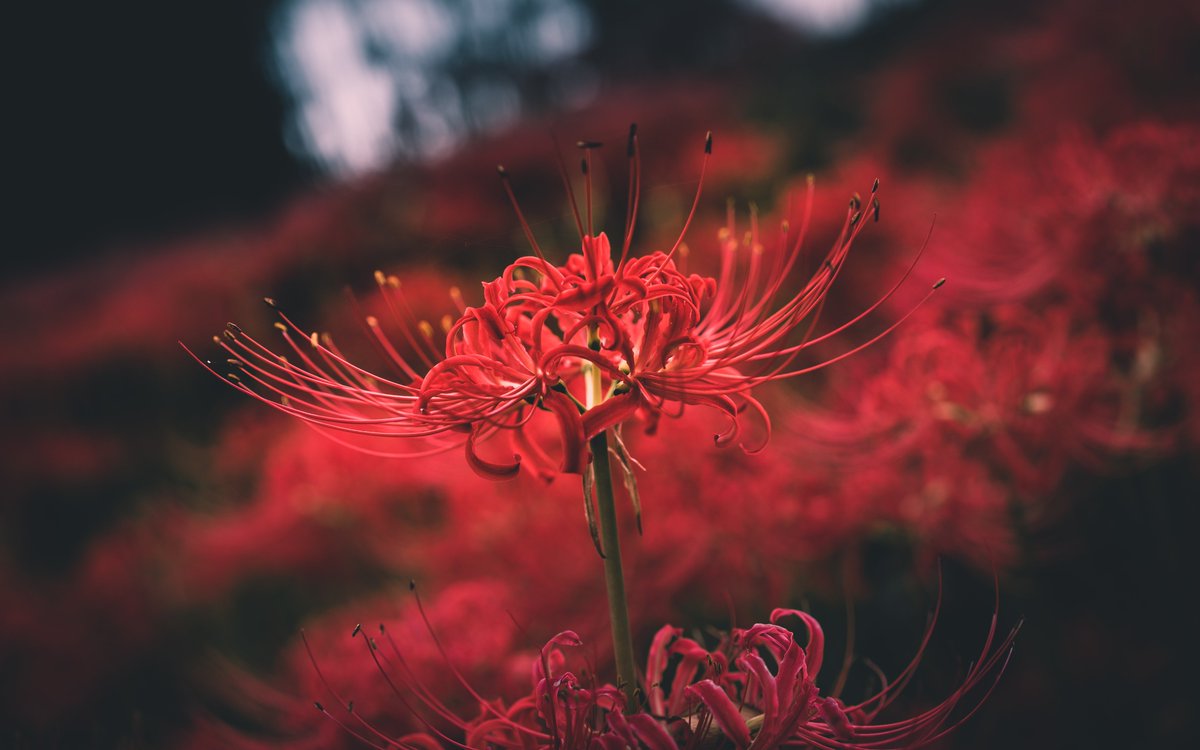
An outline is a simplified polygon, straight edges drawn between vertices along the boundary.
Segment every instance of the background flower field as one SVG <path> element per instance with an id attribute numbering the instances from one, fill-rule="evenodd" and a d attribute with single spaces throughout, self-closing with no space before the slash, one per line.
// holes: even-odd
<path id="1" fill-rule="evenodd" d="M 624 132 L 636 120 L 642 138 L 644 207 L 634 245 L 647 250 L 672 243 L 690 204 L 706 130 L 716 136 L 700 209 L 687 237 L 691 270 L 714 272 L 727 198 L 744 228 L 752 203 L 771 232 L 817 177 L 808 262 L 815 264 L 835 238 L 849 198 L 881 178 L 882 215 L 857 241 L 825 312 L 826 328 L 852 316 L 887 291 L 925 244 L 913 278 L 859 331 L 863 341 L 898 317 L 940 276 L 948 284 L 885 341 L 808 379 L 761 388 L 775 431 L 761 455 L 712 446 L 721 422 L 695 409 L 647 434 L 629 427 L 629 450 L 643 465 L 644 534 L 624 515 L 635 643 L 642 653 L 665 622 L 694 631 L 764 620 L 774 606 L 805 607 L 820 617 L 829 639 L 823 684 L 836 680 L 848 631 L 858 657 L 847 691 L 866 690 L 865 657 L 893 675 L 913 656 L 943 575 L 943 615 L 904 708 L 924 708 L 948 694 L 979 650 L 999 587 L 1001 627 L 1025 620 L 1010 667 L 983 709 L 944 743 L 949 747 L 1177 746 L 1196 732 L 1190 587 L 1200 480 L 1200 103 L 1200 13 L 1188 3 L 877 2 L 859 24 L 781 12 L 786 3 L 498 3 L 512 14 L 491 24 L 473 3 L 333 3 L 214 4 L 199 20 L 147 8 L 97 20 L 86 10 L 62 33 L 30 8 L 27 60 L 47 60 L 18 90 L 27 145 L 16 158 L 12 261 L 0 290 L 7 345 L 0 351 L 0 461 L 7 490 L 0 499 L 0 745 L 18 747 L 356 747 L 354 740 L 311 707 L 323 690 L 297 632 L 303 627 L 328 679 L 388 732 L 414 728 L 350 629 L 388 623 L 427 686 L 468 714 L 474 707 L 431 645 L 407 587 L 415 579 L 452 660 L 483 693 L 511 698 L 528 692 L 531 655 L 557 631 L 578 630 L 599 665 L 609 656 L 603 592 L 574 477 L 491 484 L 470 473 L 458 452 L 410 462 L 354 453 L 238 395 L 189 359 L 178 342 L 201 351 L 229 319 L 266 338 L 274 319 L 263 295 L 360 357 L 375 357 L 361 314 L 379 306 L 374 269 L 398 275 L 418 317 L 439 322 L 455 285 L 475 304 L 480 288 L 526 246 L 494 170 L 503 161 L 547 253 L 578 251 L 556 166 L 554 141 L 599 140 L 597 214 L 618 235 L 625 198 Z M 393 4 L 406 30 L 425 22 L 441 53 L 400 34 L 369 70 L 387 70 L 392 117 L 368 150 L 320 150 L 341 143 L 298 116 L 325 106 L 311 69 L 303 97 L 287 76 L 307 15 L 320 12 L 330 39 L 351 10 L 387 30 Z M 85 35 L 88 23 L 99 33 L 136 28 L 124 50 Z M 435 83 L 408 85 L 415 69 Z"/>

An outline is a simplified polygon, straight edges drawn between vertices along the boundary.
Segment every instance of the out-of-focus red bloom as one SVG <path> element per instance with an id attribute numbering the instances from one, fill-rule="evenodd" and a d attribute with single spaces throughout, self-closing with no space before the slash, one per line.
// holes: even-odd
<path id="1" fill-rule="evenodd" d="M 401 712 L 424 731 L 401 728 L 391 734 L 365 715 L 343 690 L 338 689 L 314 657 L 321 684 L 335 702 L 317 701 L 316 709 L 354 737 L 371 746 L 441 747 L 566 748 L 615 750 L 643 746 L 657 750 L 705 747 L 724 738 L 738 748 L 914 748 L 935 742 L 975 712 L 982 698 L 967 699 L 977 688 L 987 693 L 1006 665 L 1015 631 L 998 640 L 995 617 L 978 657 L 957 689 L 938 705 L 907 719 L 876 724 L 881 713 L 893 703 L 911 680 L 930 637 L 936 612 L 912 662 L 892 681 L 877 673 L 883 687 L 865 700 L 849 705 L 833 694 L 822 695 L 815 682 L 824 657 L 824 634 L 818 622 L 805 612 L 777 608 L 767 623 L 732 631 L 711 651 L 670 625 L 660 629 L 652 641 L 645 671 L 645 704 L 636 711 L 627 711 L 625 695 L 614 686 L 598 683 L 586 664 L 573 667 L 561 648 L 582 646 L 583 640 L 572 630 L 560 632 L 549 640 L 532 663 L 532 693 L 509 704 L 487 699 L 472 687 L 431 628 L 431 638 L 444 663 L 440 673 L 474 701 L 479 715 L 466 720 L 424 683 L 425 672 L 407 651 L 407 639 L 394 637 L 381 625 L 376 633 L 351 631 L 372 663 L 377 677 L 389 686 Z M 804 646 L 779 622 L 797 618 L 808 632 Z"/>
<path id="2" fill-rule="evenodd" d="M 617 259 L 606 234 L 593 231 L 589 180 L 586 221 L 576 212 L 583 248 L 560 265 L 549 262 L 522 218 L 534 255 L 520 258 L 493 281 L 483 284 L 483 304 L 468 308 L 457 290 L 450 291 L 459 309 L 457 318 L 443 317 L 441 332 L 412 315 L 398 279 L 378 272 L 376 277 L 404 343 L 396 345 L 373 315 L 366 322 L 395 373 L 384 377 L 353 364 L 327 336 L 306 332 L 284 315 L 278 325 L 289 348 L 287 357 L 276 353 L 231 324 L 218 340 L 240 372 L 228 377 L 238 388 L 346 443 L 360 436 L 417 438 L 428 444 L 392 455 L 424 456 L 464 443 L 469 464 L 480 474 L 498 479 L 516 475 L 523 456 L 496 462 L 480 456 L 477 444 L 496 433 L 506 433 L 541 476 L 582 472 L 587 460 L 586 440 L 637 415 L 650 424 L 691 404 L 714 408 L 729 418 L 730 427 L 716 438 L 719 445 L 739 442 L 741 414 L 748 409 L 760 417 L 769 436 L 768 413 L 749 391 L 764 383 L 809 372 L 846 357 L 846 353 L 814 364 L 797 363 L 798 355 L 861 321 L 874 307 L 820 337 L 811 336 L 826 296 L 866 218 L 879 204 L 872 187 L 870 208 L 853 198 L 835 243 L 814 275 L 795 293 L 785 292 L 807 233 L 812 199 L 810 182 L 807 207 L 795 232 L 785 226 L 774 253 L 766 251 L 755 220 L 743 239 L 730 221 L 721 237 L 721 266 L 717 280 L 687 273 L 675 262 L 687 256 L 683 239 L 699 201 L 699 191 L 681 235 L 669 249 L 638 257 L 630 254 L 639 196 L 636 133 L 630 130 L 631 188 L 623 242 Z M 555 419 L 563 449 L 555 462 L 526 430 L 542 411 Z M 593 143 L 585 145 L 585 176 Z"/>

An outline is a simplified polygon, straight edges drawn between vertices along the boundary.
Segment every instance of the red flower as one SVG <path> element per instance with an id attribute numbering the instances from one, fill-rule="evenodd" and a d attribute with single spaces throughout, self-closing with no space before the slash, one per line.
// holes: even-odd
<path id="1" fill-rule="evenodd" d="M 827 294 L 864 224 L 865 210 L 879 211 L 875 183 L 867 210 L 857 196 L 851 202 L 838 237 L 819 268 L 796 293 L 785 293 L 807 231 L 812 198 L 810 180 L 807 207 L 797 230 L 784 227 L 773 253 L 762 244 L 756 219 L 740 241 L 731 219 L 721 235 L 721 266 L 717 279 L 686 273 L 677 262 L 687 257 L 683 239 L 699 201 L 699 190 L 682 233 L 670 249 L 639 256 L 629 254 L 639 198 L 636 130 L 630 129 L 631 185 L 628 216 L 619 257 L 615 259 L 607 235 L 593 233 L 589 179 L 586 223 L 576 210 L 582 249 L 559 266 L 547 260 L 522 216 L 521 223 L 536 254 L 517 259 L 495 280 L 483 284 L 483 303 L 469 308 L 455 289 L 450 291 L 460 310 L 457 319 L 444 318 L 442 334 L 412 316 L 396 277 L 376 276 L 405 343 L 396 345 L 376 317 L 367 317 L 368 328 L 396 371 L 390 377 L 369 372 L 348 360 L 327 336 L 307 333 L 282 314 L 278 325 L 291 351 L 283 357 L 231 325 L 218 340 L 241 373 L 228 376 L 238 388 L 343 440 L 357 436 L 416 438 L 426 443 L 399 455 L 421 456 L 463 443 L 471 467 L 484 476 L 507 479 L 518 472 L 522 457 L 494 462 L 479 455 L 478 443 L 497 433 L 507 433 L 542 476 L 581 472 L 587 462 L 587 439 L 638 415 L 652 427 L 661 416 L 676 414 L 687 404 L 714 408 L 729 417 L 729 429 L 715 438 L 718 445 L 739 442 L 740 415 L 748 408 L 761 418 L 769 435 L 769 419 L 750 391 L 760 384 L 806 373 L 842 359 L 884 334 L 830 359 L 807 365 L 796 360 L 804 351 L 860 322 L 875 306 L 822 336 L 812 336 Z M 525 430 L 542 411 L 554 416 L 563 447 L 556 463 Z M 583 143 L 585 176 L 595 143 Z"/>
<path id="2" fill-rule="evenodd" d="M 834 695 L 822 695 L 815 681 L 823 663 L 824 635 L 819 623 L 804 611 L 776 609 L 767 623 L 732 631 L 712 651 L 668 625 L 653 638 L 645 671 L 646 702 L 641 711 L 628 712 L 624 693 L 611 685 L 596 683 L 585 664 L 583 672 L 572 668 L 562 648 L 583 646 L 578 634 L 566 630 L 549 639 L 532 664 L 532 692 L 510 704 L 487 700 L 466 682 L 430 629 L 431 638 L 443 654 L 445 670 L 477 704 L 479 712 L 474 719 L 463 719 L 425 685 L 400 644 L 382 625 L 372 638 L 355 626 L 353 633 L 402 708 L 426 731 L 392 736 L 369 720 L 316 669 L 335 704 L 316 703 L 317 710 L 369 746 L 537 748 L 618 750 L 629 747 L 669 750 L 712 746 L 722 735 L 740 750 L 778 748 L 915 748 L 935 742 L 972 715 L 1007 664 L 1015 631 L 999 640 L 994 616 L 980 655 L 955 691 L 935 707 L 903 720 L 874 724 L 911 681 L 936 621 L 936 611 L 913 661 L 891 682 L 875 671 L 884 686 L 864 701 L 849 705 Z M 800 620 L 808 634 L 804 646 L 780 622 L 790 617 Z M 967 699 L 979 687 L 985 695 Z"/>

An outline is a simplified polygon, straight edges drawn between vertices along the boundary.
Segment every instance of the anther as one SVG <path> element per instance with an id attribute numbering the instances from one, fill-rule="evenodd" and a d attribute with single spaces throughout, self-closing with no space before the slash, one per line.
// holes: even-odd
<path id="1" fill-rule="evenodd" d="M 936 282 L 934 284 L 932 288 L 937 289 L 944 285 L 946 281 L 946 277 L 942 277 Z"/>
<path id="2" fill-rule="evenodd" d="M 630 125 L 627 146 L 627 156 L 631 158 L 635 155 L 636 145 L 637 123 L 631 123 Z"/>
<path id="3" fill-rule="evenodd" d="M 380 270 L 376 270 L 374 273 L 374 278 L 378 286 L 383 286 L 386 281 L 386 277 L 384 273 Z"/>
<path id="4" fill-rule="evenodd" d="M 234 323 L 230 322 L 227 322 L 226 327 L 227 329 L 236 334 L 242 334 L 242 329 Z"/>
<path id="5" fill-rule="evenodd" d="M 713 137 L 712 132 L 708 131 L 706 135 L 705 148 L 705 154 L 712 154 Z"/>
<path id="6" fill-rule="evenodd" d="M 415 591 L 416 587 L 416 583 L 414 579 L 410 579 L 410 581 L 409 585 L 410 591 Z"/>
<path id="7" fill-rule="evenodd" d="M 575 144 L 578 148 L 587 150 L 599 148 L 603 146 L 602 142 L 586 140 L 581 140 Z"/>
<path id="8" fill-rule="evenodd" d="M 443 333 L 448 334 L 453 326 L 454 319 L 448 314 L 444 314 L 442 317 L 440 322 Z"/>
<path id="9" fill-rule="evenodd" d="M 418 322 L 418 328 L 424 336 L 431 339 L 433 337 L 434 331 L 433 326 L 426 320 L 422 320 Z"/>
<path id="10" fill-rule="evenodd" d="M 588 175 L 588 167 L 587 158 L 581 160 L 581 171 L 583 175 Z"/>
<path id="11" fill-rule="evenodd" d="M 362 628 L 361 623 L 355 625 L 352 631 L 351 636 L 352 638 L 356 636 L 360 632 Z"/>
<path id="12" fill-rule="evenodd" d="M 237 340 L 233 333 L 227 330 L 223 330 L 222 334 L 225 338 L 231 341 Z M 215 336 L 214 335 L 214 339 L 220 343 Z"/>
<path id="13" fill-rule="evenodd" d="M 880 205 L 879 200 L 876 198 L 872 200 L 873 220 L 874 222 L 878 222 L 880 213 Z"/>
<path id="14" fill-rule="evenodd" d="M 320 339 L 318 333 L 314 331 L 309 338 L 311 344 L 314 349 L 319 348 L 320 344 Z"/>
<path id="15" fill-rule="evenodd" d="M 875 178 L 873 185 L 871 189 L 871 194 L 874 195 L 877 191 L 879 187 L 880 183 L 879 178 Z"/>
<path id="16" fill-rule="evenodd" d="M 213 335 L 212 339 L 214 343 L 219 344 L 221 343 L 221 339 L 218 335 Z"/>
<path id="17" fill-rule="evenodd" d="M 317 710 L 324 713 L 326 710 L 322 704 L 322 703 L 318 701 L 314 701 L 314 705 Z"/>
<path id="18" fill-rule="evenodd" d="M 279 331 L 286 334 L 288 330 L 287 326 L 284 323 L 276 321 L 273 325 Z"/>
<path id="19" fill-rule="evenodd" d="M 507 171 L 503 165 L 497 164 L 497 171 L 502 180 L 508 180 L 508 175 Z"/>
<path id="20" fill-rule="evenodd" d="M 263 302 L 273 309 L 276 309 L 276 300 L 270 297 L 264 297 Z"/>
<path id="21" fill-rule="evenodd" d="M 849 202 L 849 206 L 851 210 L 858 211 L 861 207 L 861 199 L 860 195 L 856 191 L 852 196 Z"/>
<path id="22" fill-rule="evenodd" d="M 378 319 L 374 316 L 370 315 L 367 316 L 365 321 L 368 326 L 372 328 L 378 328 Z"/>
<path id="23" fill-rule="evenodd" d="M 236 384 L 240 384 L 240 378 L 236 374 L 232 373 L 226 373 L 226 377 L 231 381 Z"/>

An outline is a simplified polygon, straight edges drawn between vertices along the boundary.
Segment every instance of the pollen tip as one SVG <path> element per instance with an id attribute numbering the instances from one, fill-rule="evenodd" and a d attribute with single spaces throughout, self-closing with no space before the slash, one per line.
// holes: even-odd
<path id="1" fill-rule="evenodd" d="M 226 328 L 233 333 L 238 334 L 242 333 L 242 329 L 233 322 L 226 322 Z"/>
<path id="2" fill-rule="evenodd" d="M 378 328 L 378 319 L 372 315 L 368 315 L 365 320 L 367 325 L 372 328 Z"/>
<path id="3" fill-rule="evenodd" d="M 374 278 L 377 284 L 383 286 L 386 282 L 386 277 L 384 273 L 380 270 L 376 270 L 374 273 Z"/>
<path id="4" fill-rule="evenodd" d="M 944 285 L 946 281 L 946 277 L 942 277 L 937 281 L 934 284 L 932 288 L 937 289 Z"/>
<path id="5" fill-rule="evenodd" d="M 806 174 L 805 178 L 807 186 L 810 188 L 815 184 L 815 174 L 810 172 Z"/>
<path id="6" fill-rule="evenodd" d="M 579 140 L 576 145 L 579 148 L 587 150 L 599 148 L 603 146 L 603 142 L 588 140 Z"/>
<path id="7" fill-rule="evenodd" d="M 880 178 L 875 178 L 871 190 L 871 194 L 875 194 L 879 188 L 880 182 Z"/>
<path id="8" fill-rule="evenodd" d="M 498 164 L 497 169 L 498 175 L 503 179 L 508 179 L 508 174 L 506 168 L 502 164 Z"/>
<path id="9" fill-rule="evenodd" d="M 410 579 L 409 586 L 410 591 L 415 591 L 416 587 L 416 583 L 414 579 Z"/>
<path id="10" fill-rule="evenodd" d="M 389 287 L 396 289 L 399 289 L 401 285 L 401 282 L 398 276 L 394 275 L 389 275 L 386 280 Z"/>
<path id="11" fill-rule="evenodd" d="M 317 701 L 314 701 L 314 705 L 317 710 L 324 713 L 325 709 L 321 702 Z"/>
<path id="12" fill-rule="evenodd" d="M 264 303 L 273 309 L 277 309 L 276 300 L 270 297 L 263 297 Z"/>
<path id="13" fill-rule="evenodd" d="M 240 384 L 241 382 L 240 378 L 236 374 L 232 373 L 226 373 L 226 377 L 231 381 L 236 384 Z"/>
<path id="14" fill-rule="evenodd" d="M 221 343 L 221 338 L 217 335 L 213 335 L 212 338 L 213 342 L 219 344 Z"/>
<path id="15" fill-rule="evenodd" d="M 318 333 L 315 331 L 310 334 L 309 340 L 311 345 L 314 349 L 319 348 L 320 344 L 320 338 Z"/>
<path id="16" fill-rule="evenodd" d="M 705 154 L 712 154 L 713 136 L 712 132 L 711 130 L 706 133 L 705 148 Z"/>
<path id="17" fill-rule="evenodd" d="M 288 329 L 286 325 L 281 322 L 276 321 L 273 325 L 277 330 L 286 334 Z"/>
<path id="18" fill-rule="evenodd" d="M 423 335 L 428 338 L 432 338 L 434 331 L 433 327 L 428 320 L 420 320 L 418 323 L 418 328 Z"/>
<path id="19" fill-rule="evenodd" d="M 443 333 L 448 334 L 453 326 L 453 318 L 448 314 L 444 314 L 441 319 L 441 326 Z"/>
<path id="20" fill-rule="evenodd" d="M 359 623 L 354 626 L 351 635 L 352 638 L 358 635 L 358 634 L 362 629 L 361 623 Z"/>
<path id="21" fill-rule="evenodd" d="M 880 202 L 876 197 L 872 202 L 873 219 L 874 223 L 879 221 L 880 211 Z"/>

